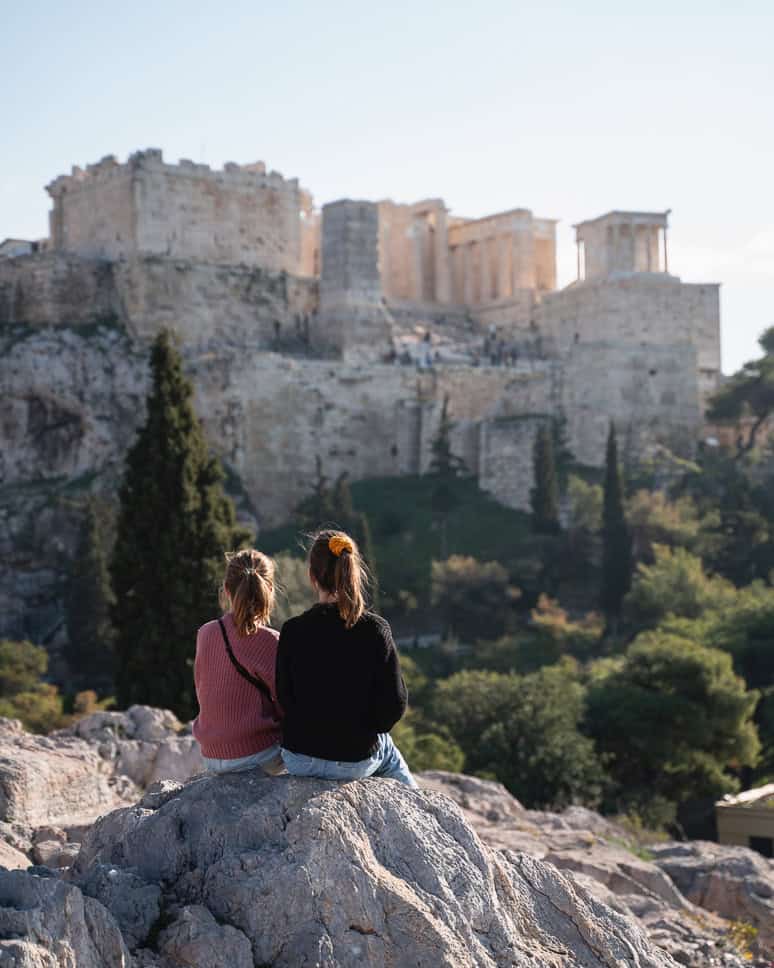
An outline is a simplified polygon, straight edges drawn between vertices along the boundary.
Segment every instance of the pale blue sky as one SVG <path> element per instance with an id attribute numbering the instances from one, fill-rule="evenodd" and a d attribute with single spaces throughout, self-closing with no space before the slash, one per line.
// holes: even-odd
<path id="1" fill-rule="evenodd" d="M 687 281 L 722 281 L 723 363 L 727 372 L 757 353 L 756 336 L 774 320 L 774 6 L 771 0 L 610 2 L 606 0 L 530 3 L 483 0 L 474 3 L 391 0 L 389 4 L 332 0 L 325 2 L 135 0 L 130 4 L 61 0 L 22 4 L 0 0 L 0 61 L 4 69 L 0 163 L 0 237 L 45 235 L 49 200 L 42 187 L 57 175 L 113 152 L 122 159 L 140 147 L 161 147 L 168 161 L 186 157 L 216 165 L 261 159 L 287 176 L 298 176 L 320 204 L 342 196 L 415 200 L 440 195 L 455 213 L 472 216 L 520 206 L 559 220 L 560 283 L 571 282 L 575 268 L 572 223 L 614 209 L 673 209 L 669 268 Z"/>

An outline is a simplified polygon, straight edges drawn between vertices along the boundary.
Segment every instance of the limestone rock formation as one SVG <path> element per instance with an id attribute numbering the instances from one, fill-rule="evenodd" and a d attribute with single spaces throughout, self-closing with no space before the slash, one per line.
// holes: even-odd
<path id="1" fill-rule="evenodd" d="M 0 821 L 25 827 L 52 825 L 84 824 L 136 794 L 136 787 L 125 777 L 116 776 L 111 765 L 101 757 L 93 745 L 78 738 L 66 736 L 37 736 L 24 732 L 18 724 L 5 720 L 5 728 L 0 728 Z"/>
<path id="2" fill-rule="evenodd" d="M 643 968 L 675 965 L 668 955 L 651 946 L 638 924 L 607 908 L 555 867 L 523 854 L 493 851 L 482 844 L 453 803 L 436 793 L 412 791 L 391 781 L 371 780 L 345 784 L 289 778 L 269 779 L 247 773 L 230 776 L 198 778 L 179 788 L 170 783 L 135 807 L 119 810 L 98 821 L 87 836 L 69 879 L 112 911 L 143 964 L 154 964 L 152 954 L 173 964 L 209 968 L 256 963 L 289 968 L 304 964 L 335 966 L 401 965 L 432 966 L 606 966 L 636 964 Z M 162 931 L 155 935 L 144 907 L 126 901 L 158 886 Z"/>
<path id="3" fill-rule="evenodd" d="M 130 968 L 132 961 L 115 920 L 100 903 L 84 895 L 75 887 L 52 877 L 36 876 L 25 872 L 0 870 L 0 965 L 4 968 Z"/>
<path id="4" fill-rule="evenodd" d="M 758 929 L 758 943 L 761 949 L 774 955 L 774 862 L 747 848 L 727 846 L 709 842 L 696 841 L 685 843 L 671 843 L 656 845 L 652 848 L 654 863 L 670 877 L 682 893 L 697 905 L 730 919 L 747 923 Z"/>
<path id="5" fill-rule="evenodd" d="M 767 898 L 774 896 L 774 871 L 767 873 L 767 861 L 742 848 L 687 844 L 653 845 L 642 851 L 623 828 L 585 808 L 571 807 L 560 814 L 526 809 L 500 784 L 462 775 L 433 770 L 420 776 L 423 787 L 445 793 L 459 804 L 465 816 L 484 842 L 499 848 L 523 850 L 568 872 L 600 901 L 629 917 L 637 917 L 652 941 L 682 964 L 702 968 L 713 965 L 747 965 L 729 936 L 729 919 L 746 921 L 760 927 Z M 774 954 L 767 930 L 760 929 L 756 948 L 764 958 Z M 713 868 L 713 858 L 726 857 L 725 869 Z M 744 874 L 755 870 L 756 877 L 745 883 Z"/>
<path id="6" fill-rule="evenodd" d="M 139 787 L 144 789 L 157 781 L 169 779 L 183 781 L 203 770 L 203 763 L 199 747 L 190 732 L 170 711 L 141 705 L 134 705 L 124 712 L 98 712 L 85 717 L 56 735 L 69 735 L 84 739 L 96 747 L 101 757 L 112 764 L 114 773 L 128 777 Z"/>

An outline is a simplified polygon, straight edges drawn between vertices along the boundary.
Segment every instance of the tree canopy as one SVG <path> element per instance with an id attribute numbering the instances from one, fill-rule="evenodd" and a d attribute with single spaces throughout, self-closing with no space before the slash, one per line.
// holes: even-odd
<path id="1" fill-rule="evenodd" d="M 203 430 L 193 410 L 191 385 L 184 375 L 181 360 L 169 334 L 163 331 L 154 342 L 151 354 L 152 383 L 145 421 L 128 453 L 120 498 L 116 540 L 110 567 L 115 597 L 113 620 L 116 630 L 116 697 L 121 708 L 139 702 L 169 708 L 185 720 L 196 713 L 192 672 L 197 627 L 216 615 L 218 586 L 222 577 L 224 552 L 246 543 L 250 534 L 236 525 L 234 507 L 223 491 L 221 466 L 209 453 Z"/>

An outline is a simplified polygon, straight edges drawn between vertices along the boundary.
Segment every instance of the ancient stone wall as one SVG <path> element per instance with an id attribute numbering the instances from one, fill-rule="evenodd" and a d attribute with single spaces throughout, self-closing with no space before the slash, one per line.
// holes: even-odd
<path id="1" fill-rule="evenodd" d="M 113 155 L 83 169 L 74 167 L 70 176 L 61 176 L 46 187 L 53 201 L 53 208 L 49 217 L 52 249 L 92 258 L 114 259 L 137 250 L 137 214 L 135 201 L 134 174 L 132 166 L 119 164 Z"/>
<path id="2" fill-rule="evenodd" d="M 0 323 L 34 326 L 67 325 L 81 325 L 107 321 L 118 317 L 121 311 L 116 291 L 112 265 L 102 261 L 89 260 L 59 252 L 47 252 L 0 261 Z"/>
<path id="3" fill-rule="evenodd" d="M 409 205 L 385 201 L 378 202 L 379 232 L 379 264 L 383 292 L 388 299 L 421 303 L 435 302 L 444 304 L 450 302 L 450 257 L 448 243 L 446 209 L 441 199 L 431 199 Z"/>
<path id="4" fill-rule="evenodd" d="M 34 326 L 81 326 L 100 323 L 119 324 L 140 340 L 150 340 L 164 327 L 176 332 L 184 344 L 201 347 L 217 344 L 240 345 L 298 353 L 307 352 L 320 335 L 315 330 L 318 290 L 318 280 L 244 266 L 223 266 L 153 257 L 132 257 L 114 263 L 85 259 L 67 253 L 53 252 L 0 262 L 0 323 Z"/>
<path id="5" fill-rule="evenodd" d="M 719 286 L 715 284 L 685 284 L 672 275 L 643 273 L 578 283 L 557 292 L 546 294 L 534 310 L 535 325 L 553 351 L 563 355 L 576 345 L 589 342 L 634 347 L 644 345 L 656 347 L 688 346 L 693 348 L 696 361 L 686 372 L 685 379 L 691 380 L 698 377 L 700 398 L 703 402 L 720 384 L 720 343 Z"/>
<path id="6" fill-rule="evenodd" d="M 98 164 L 57 179 L 47 187 L 55 205 L 50 219 L 53 245 L 58 250 L 94 257 L 113 259 L 140 254 L 151 254 L 221 264 L 248 264 L 273 270 L 300 273 L 302 268 L 301 210 L 306 202 L 296 179 L 287 180 L 275 172 L 267 173 L 264 163 L 241 166 L 229 162 L 220 172 L 184 159 L 177 165 L 165 164 L 159 150 L 136 152 L 124 166 L 110 156 Z"/>
<path id="7" fill-rule="evenodd" d="M 611 421 L 615 422 L 624 455 L 629 460 L 645 454 L 653 443 L 664 444 L 683 458 L 692 456 L 701 419 L 695 348 L 687 343 L 666 345 L 584 340 L 573 345 L 562 355 L 557 368 L 559 383 L 557 396 L 561 411 L 568 419 L 568 434 L 576 460 L 594 466 L 601 466 L 604 461 L 606 439 Z"/>

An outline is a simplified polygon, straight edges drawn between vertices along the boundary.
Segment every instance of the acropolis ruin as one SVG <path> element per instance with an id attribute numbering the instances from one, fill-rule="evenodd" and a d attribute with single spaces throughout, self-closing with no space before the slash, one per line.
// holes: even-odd
<path id="1" fill-rule="evenodd" d="M 510 506 L 525 507 L 531 482 L 530 451 L 537 425 L 553 416 L 564 416 L 577 460 L 599 466 L 609 423 L 615 419 L 627 452 L 634 458 L 660 446 L 689 457 L 700 435 L 704 403 L 720 380 L 719 285 L 681 282 L 668 261 L 668 212 L 614 211 L 577 224 L 577 280 L 563 289 L 556 288 L 556 221 L 521 207 L 479 218 L 461 218 L 439 197 L 407 204 L 388 200 L 337 200 L 316 208 L 311 192 L 262 164 L 226 164 L 221 171 L 186 160 L 170 165 L 155 148 L 120 162 L 111 156 L 51 181 L 50 239 L 0 245 L 0 321 L 10 326 L 84 334 L 117 325 L 137 349 L 164 327 L 177 331 L 212 445 L 245 486 L 261 520 L 280 521 L 309 487 L 316 454 L 326 461 L 328 478 L 346 470 L 352 478 L 424 472 L 445 399 L 454 423 L 454 447 L 485 489 Z M 21 376 L 5 393 L 29 398 Z M 273 488 L 265 487 L 265 466 L 272 467 Z M 19 434 L 27 419 L 19 402 Z M 15 447 L 16 429 L 2 446 Z"/>

